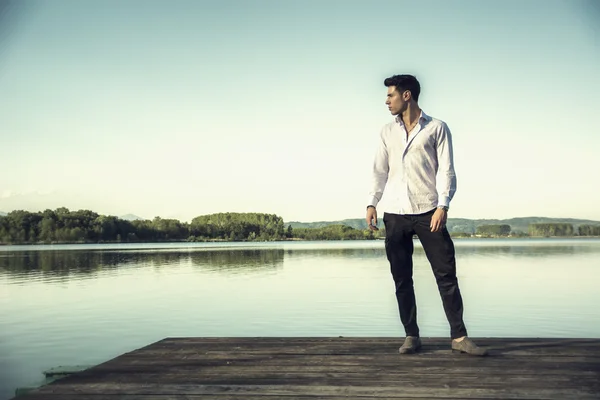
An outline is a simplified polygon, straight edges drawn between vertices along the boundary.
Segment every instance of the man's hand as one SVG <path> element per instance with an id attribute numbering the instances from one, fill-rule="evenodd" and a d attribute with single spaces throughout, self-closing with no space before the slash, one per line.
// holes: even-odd
<path id="1" fill-rule="evenodd" d="M 376 225 L 377 225 L 377 212 L 375 207 L 368 207 L 367 210 L 366 217 L 366 221 L 370 230 L 372 230 L 377 231 L 378 229 Z"/>
<path id="2" fill-rule="evenodd" d="M 437 208 L 432 217 L 430 224 L 431 232 L 437 232 L 441 230 L 446 225 L 447 217 L 447 213 L 444 209 L 440 208 Z"/>

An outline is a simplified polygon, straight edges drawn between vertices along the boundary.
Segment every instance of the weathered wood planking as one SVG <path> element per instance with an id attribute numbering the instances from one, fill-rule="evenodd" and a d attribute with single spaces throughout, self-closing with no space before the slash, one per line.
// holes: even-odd
<path id="1" fill-rule="evenodd" d="M 22 400 L 58 399 L 133 400 L 200 399 L 239 400 L 272 399 L 325 399 L 330 400 L 356 398 L 411 399 L 600 399 L 600 339 L 526 339 L 486 338 L 476 339 L 477 343 L 490 349 L 490 356 L 482 358 L 452 353 L 449 339 L 423 338 L 423 351 L 414 355 L 398 355 L 398 348 L 403 340 L 398 338 L 267 338 L 168 338 L 118 357 L 82 372 L 77 373 L 18 397 Z"/>

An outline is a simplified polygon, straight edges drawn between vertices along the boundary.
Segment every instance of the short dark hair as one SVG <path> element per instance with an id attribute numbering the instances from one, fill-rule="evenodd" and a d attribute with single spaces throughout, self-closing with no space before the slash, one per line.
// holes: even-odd
<path id="1" fill-rule="evenodd" d="M 412 75 L 405 74 L 401 75 L 396 75 L 389 77 L 384 80 L 384 84 L 386 87 L 395 86 L 397 91 L 401 93 L 406 90 L 410 91 L 413 99 L 418 102 L 418 100 L 420 93 L 420 85 L 416 77 Z"/>

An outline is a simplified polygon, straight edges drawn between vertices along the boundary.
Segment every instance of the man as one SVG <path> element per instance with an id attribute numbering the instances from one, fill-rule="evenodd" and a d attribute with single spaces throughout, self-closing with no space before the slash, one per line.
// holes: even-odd
<path id="1" fill-rule="evenodd" d="M 415 353 L 421 347 L 413 282 L 413 234 L 417 235 L 422 244 L 435 276 L 451 332 L 451 350 L 475 355 L 486 355 L 486 350 L 479 347 L 468 337 L 463 318 L 463 305 L 456 275 L 455 248 L 445 225 L 450 202 L 456 190 L 456 179 L 453 163 L 453 153 L 451 133 L 446 123 L 429 116 L 422 111 L 418 104 L 420 84 L 413 75 L 396 75 L 384 80 L 387 91 L 386 105 L 395 120 L 384 126 L 380 133 L 380 140 L 373 166 L 373 184 L 367 208 L 366 219 L 371 230 L 377 229 L 377 205 L 385 191 L 390 203 L 389 212 L 384 213 L 383 219 L 386 230 L 385 247 L 396 289 L 396 295 L 400 316 L 406 335 L 404 343 L 399 350 L 401 354 Z"/>

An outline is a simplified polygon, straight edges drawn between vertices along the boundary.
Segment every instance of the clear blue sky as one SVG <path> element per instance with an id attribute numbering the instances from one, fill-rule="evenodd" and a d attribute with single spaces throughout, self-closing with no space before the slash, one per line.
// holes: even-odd
<path id="1" fill-rule="evenodd" d="M 71 209 L 90 209 L 103 214 L 171 217 L 186 221 L 198 215 L 226 211 L 275 213 L 287 220 L 313 221 L 363 217 L 370 183 L 370 169 L 380 128 L 391 119 L 386 107 L 383 79 L 395 73 L 414 73 L 422 83 L 420 103 L 425 112 L 447 122 L 453 134 L 458 185 L 450 217 L 503 218 L 522 216 L 578 217 L 600 220 L 600 125 L 597 121 L 600 99 L 600 8 L 595 1 L 274 1 L 36 1 L 0 2 L 0 211 L 23 209 L 34 211 L 65 206 Z"/>

